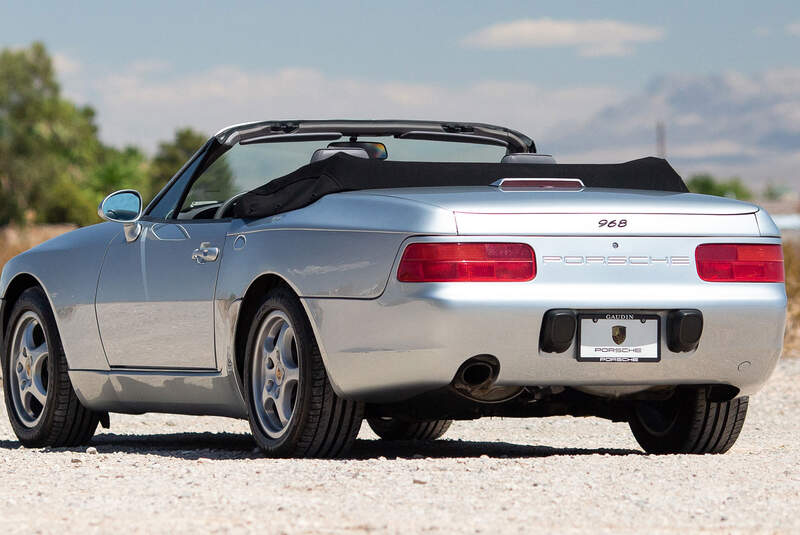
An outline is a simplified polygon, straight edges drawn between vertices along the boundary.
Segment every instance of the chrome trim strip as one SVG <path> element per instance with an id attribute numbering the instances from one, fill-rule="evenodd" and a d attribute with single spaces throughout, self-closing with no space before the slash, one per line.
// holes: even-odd
<path id="1" fill-rule="evenodd" d="M 227 237 L 242 235 L 252 234 L 271 231 L 309 231 L 332 232 L 355 232 L 379 234 L 408 234 L 407 231 L 372 230 L 340 228 L 325 228 L 285 227 L 277 227 L 275 228 L 266 228 L 243 231 L 237 231 L 226 234 Z"/>

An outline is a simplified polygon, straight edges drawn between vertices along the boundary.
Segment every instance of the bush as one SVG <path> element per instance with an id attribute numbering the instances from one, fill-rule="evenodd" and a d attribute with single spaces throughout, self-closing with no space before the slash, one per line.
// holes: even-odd
<path id="1" fill-rule="evenodd" d="M 800 240 L 787 240 L 784 246 L 784 252 L 786 279 L 786 288 L 788 299 L 787 326 L 785 340 L 785 351 L 788 355 L 793 353 L 800 356 Z"/>
<path id="2" fill-rule="evenodd" d="M 753 196 L 752 192 L 747 188 L 739 178 L 732 178 L 728 180 L 719 180 L 708 174 L 698 174 L 692 176 L 686 183 L 690 191 L 694 193 L 727 197 L 742 200 L 751 200 Z"/>

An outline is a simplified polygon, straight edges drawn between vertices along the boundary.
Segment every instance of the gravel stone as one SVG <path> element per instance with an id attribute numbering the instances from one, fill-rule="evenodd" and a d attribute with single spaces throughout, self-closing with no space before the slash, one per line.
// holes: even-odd
<path id="1" fill-rule="evenodd" d="M 114 415 L 111 429 L 99 431 L 90 448 L 24 449 L 12 433 L 4 408 L 0 409 L 0 533 L 101 533 L 118 531 L 152 533 L 198 532 L 323 533 L 621 533 L 800 533 L 800 359 L 783 359 L 763 391 L 752 398 L 743 433 L 731 451 L 722 456 L 647 456 L 636 444 L 626 424 L 592 418 L 494 419 L 455 423 L 441 441 L 382 443 L 364 425 L 350 457 L 344 460 L 268 459 L 255 452 L 247 422 L 220 418 L 149 414 L 140 416 Z M 91 449 L 103 451 L 96 458 L 81 457 Z"/>

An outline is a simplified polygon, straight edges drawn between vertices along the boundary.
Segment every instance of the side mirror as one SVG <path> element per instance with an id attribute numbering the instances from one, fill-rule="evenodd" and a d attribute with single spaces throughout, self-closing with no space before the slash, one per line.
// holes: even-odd
<path id="1" fill-rule="evenodd" d="M 101 202 L 98 208 L 98 214 L 103 220 L 114 222 L 123 223 L 125 228 L 125 237 L 128 242 L 134 241 L 138 238 L 141 228 L 138 222 L 142 214 L 143 206 L 141 195 L 136 190 L 121 190 L 110 194 Z"/>
<path id="2" fill-rule="evenodd" d="M 142 216 L 142 199 L 140 194 L 134 190 L 121 190 L 110 194 L 100 204 L 98 210 L 98 215 L 105 220 L 120 223 L 135 223 Z"/>

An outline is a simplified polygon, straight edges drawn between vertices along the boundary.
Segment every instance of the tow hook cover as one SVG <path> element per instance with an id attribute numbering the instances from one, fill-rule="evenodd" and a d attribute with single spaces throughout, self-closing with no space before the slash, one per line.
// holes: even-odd
<path id="1" fill-rule="evenodd" d="M 699 310 L 687 309 L 669 311 L 667 325 L 667 341 L 669 350 L 675 353 L 687 352 L 695 350 L 699 344 L 703 329 L 703 318 L 702 314 Z"/>
<path id="2" fill-rule="evenodd" d="M 540 336 L 540 347 L 544 352 L 551 353 L 563 353 L 571 346 L 575 336 L 577 320 L 575 311 L 567 309 L 554 309 L 547 312 L 544 316 Z"/>

